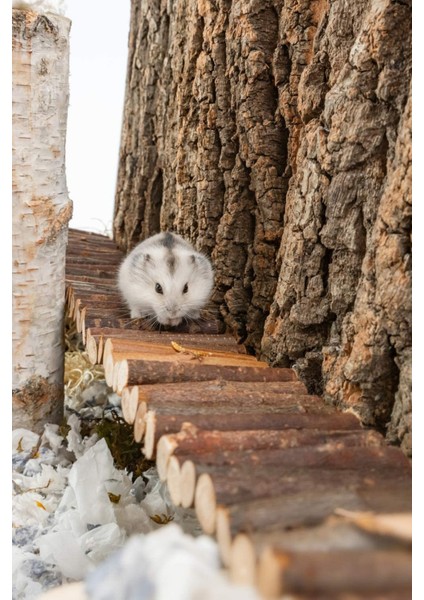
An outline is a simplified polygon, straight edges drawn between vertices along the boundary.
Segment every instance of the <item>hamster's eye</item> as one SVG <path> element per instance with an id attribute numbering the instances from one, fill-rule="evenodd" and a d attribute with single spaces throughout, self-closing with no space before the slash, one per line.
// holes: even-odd
<path id="1" fill-rule="evenodd" d="M 163 290 L 161 285 L 158 283 L 156 283 L 155 287 L 155 291 L 160 294 L 163 294 Z"/>
<path id="2" fill-rule="evenodd" d="M 188 291 L 188 284 L 186 283 L 183 289 L 183 294 L 186 294 Z"/>

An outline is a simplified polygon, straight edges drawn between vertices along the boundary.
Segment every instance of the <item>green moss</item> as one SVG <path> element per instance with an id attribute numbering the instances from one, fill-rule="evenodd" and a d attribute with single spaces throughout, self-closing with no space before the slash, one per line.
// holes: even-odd
<path id="1" fill-rule="evenodd" d="M 133 480 L 142 475 L 143 472 L 154 466 L 154 462 L 146 459 L 142 454 L 140 444 L 135 441 L 133 435 L 133 427 L 125 422 L 115 411 L 109 411 L 110 418 L 105 417 L 97 421 L 94 427 L 94 431 L 100 438 L 104 438 L 113 457 L 116 468 L 121 469 L 126 469 L 128 473 L 132 474 Z"/>

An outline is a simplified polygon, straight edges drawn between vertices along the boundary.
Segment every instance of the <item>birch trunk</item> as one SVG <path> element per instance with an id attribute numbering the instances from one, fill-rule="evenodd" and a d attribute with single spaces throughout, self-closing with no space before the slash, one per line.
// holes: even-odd
<path id="1" fill-rule="evenodd" d="M 40 14 L 30 11 L 13 10 L 13 152 L 12 156 L 13 174 L 13 412 L 13 427 L 24 427 L 40 433 L 45 423 L 59 423 L 63 414 L 63 326 L 65 287 L 65 255 L 67 240 L 67 225 L 72 213 L 72 204 L 68 197 L 65 172 L 65 142 L 68 104 L 69 42 L 70 20 L 61 16 Z"/>

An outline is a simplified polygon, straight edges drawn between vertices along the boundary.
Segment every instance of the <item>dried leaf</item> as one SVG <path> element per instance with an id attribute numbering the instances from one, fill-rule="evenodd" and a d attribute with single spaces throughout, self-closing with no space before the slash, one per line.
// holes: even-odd
<path id="1" fill-rule="evenodd" d="M 174 520 L 174 516 L 170 515 L 160 514 L 162 515 L 155 514 L 157 515 L 150 516 L 150 519 L 154 521 L 155 523 L 159 524 L 164 525 Z"/>
<path id="2" fill-rule="evenodd" d="M 171 345 L 173 349 L 177 352 L 190 355 L 191 357 L 196 359 L 200 361 L 205 357 L 214 355 L 210 352 L 200 351 L 193 349 L 186 348 L 177 343 L 173 341 L 171 341 Z"/>
<path id="3" fill-rule="evenodd" d="M 108 492 L 108 495 L 111 502 L 117 504 L 119 503 L 121 497 L 120 493 L 119 495 L 114 494 L 110 492 Z"/>

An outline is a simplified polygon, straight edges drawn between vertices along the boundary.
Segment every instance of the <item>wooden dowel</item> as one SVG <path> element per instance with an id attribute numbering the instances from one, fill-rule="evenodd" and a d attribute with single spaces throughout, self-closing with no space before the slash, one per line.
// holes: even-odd
<path id="1" fill-rule="evenodd" d="M 148 325 L 147 322 L 140 319 L 135 320 L 130 318 L 129 313 L 125 318 L 115 313 L 105 315 L 103 310 L 101 316 L 91 309 L 85 320 L 85 328 L 120 328 L 126 331 L 136 331 L 151 330 L 154 328 Z M 197 333 L 211 335 L 219 335 L 223 333 L 222 328 L 222 323 L 217 321 L 198 322 L 184 323 L 173 329 L 174 335 L 182 333 L 193 334 Z M 172 331 L 169 328 L 168 332 Z"/>
<path id="2" fill-rule="evenodd" d="M 266 368 L 265 363 L 259 363 L 251 356 L 235 353 L 226 352 L 212 353 L 212 355 L 202 358 L 201 362 L 195 360 L 189 355 L 175 352 L 171 345 L 149 343 L 145 342 L 121 340 L 115 340 L 109 337 L 104 344 L 103 355 L 103 363 L 106 369 L 113 369 L 113 363 L 120 361 L 127 361 L 122 368 L 126 369 L 127 362 L 151 362 L 155 364 L 160 361 L 171 365 L 167 370 L 171 371 L 175 368 L 178 372 L 178 365 L 187 365 L 186 369 L 189 373 L 195 365 L 203 367 L 213 366 L 222 364 L 236 366 L 253 365 L 256 367 Z M 124 387 L 128 387 L 125 383 L 126 376 L 125 373 L 119 377 L 117 384 L 117 390 L 119 394 Z"/>
<path id="3" fill-rule="evenodd" d="M 69 229 L 68 240 L 73 243 L 70 244 L 70 248 L 75 247 L 76 244 L 86 245 L 90 247 L 94 245 L 97 247 L 113 247 L 115 251 L 120 251 L 118 246 L 114 240 L 107 235 L 94 232 L 89 232 L 72 228 Z"/>
<path id="4" fill-rule="evenodd" d="M 96 264 L 100 264 L 104 265 L 104 268 L 109 270 L 114 266 L 118 266 L 122 261 L 123 257 L 121 253 L 119 252 L 108 251 L 107 249 L 102 251 L 94 248 L 88 249 L 68 247 L 67 256 L 67 263 L 74 265 L 80 264 L 85 265 L 88 269 L 92 266 L 96 266 Z"/>
<path id="5" fill-rule="evenodd" d="M 73 288 L 77 286 L 80 288 L 91 289 L 96 288 L 96 289 L 106 293 L 115 287 L 116 274 L 108 272 L 107 276 L 100 270 L 97 271 L 92 269 L 88 272 L 83 267 L 77 268 L 71 267 L 67 269 L 65 281 L 67 286 Z"/>
<path id="6" fill-rule="evenodd" d="M 125 330 L 118 328 L 104 328 L 92 328 L 91 334 L 96 335 L 101 335 L 107 338 L 118 339 L 135 340 L 134 339 L 145 342 L 158 343 L 170 345 L 172 340 L 183 346 L 198 348 L 206 348 L 212 350 L 233 351 L 239 354 L 246 354 L 246 350 L 244 346 L 237 343 L 233 336 L 226 334 L 216 334 L 198 333 L 194 334 L 188 333 L 177 333 L 170 331 L 130 330 Z"/>
<path id="7" fill-rule="evenodd" d="M 291 448 L 308 445 L 325 444 L 331 442 L 341 442 L 346 445 L 361 446 L 381 445 L 385 442 L 383 437 L 375 431 L 332 431 L 312 429 L 299 430 L 295 429 L 273 430 L 268 429 L 254 430 L 216 431 L 200 430 L 192 424 L 186 423 L 179 433 L 164 435 L 159 439 L 156 451 L 156 460 L 159 476 L 164 479 L 169 458 L 173 453 L 178 456 L 193 455 L 198 455 L 215 452 L 234 451 L 244 452 L 262 449 Z"/>
<path id="8" fill-rule="evenodd" d="M 100 300 L 94 301 L 89 295 L 75 294 L 75 302 L 79 308 L 85 307 L 89 310 L 96 310 L 97 314 L 108 313 L 119 313 L 123 315 L 128 314 L 128 309 L 125 305 L 120 298 L 113 298 L 105 300 Z"/>
<path id="9" fill-rule="evenodd" d="M 196 481 L 197 477 L 195 463 L 191 460 L 185 460 L 180 467 L 180 486 L 181 490 L 180 495 L 182 508 L 189 508 L 194 506 L 194 497 L 196 486 Z M 172 455 L 171 458 L 180 462 L 178 458 Z"/>
<path id="10" fill-rule="evenodd" d="M 103 334 L 93 333 L 93 328 L 85 329 L 86 349 L 89 356 L 90 360 L 93 364 L 102 364 L 104 339 Z"/>
<path id="11" fill-rule="evenodd" d="M 103 361 L 107 361 L 111 357 L 113 357 L 113 362 L 120 360 L 127 360 L 136 361 L 141 360 L 145 362 L 162 362 L 180 364 L 190 364 L 194 363 L 202 365 L 223 365 L 221 364 L 236 366 L 266 366 L 250 356 L 236 353 L 226 352 L 212 352 L 207 356 L 198 361 L 189 355 L 175 352 L 171 344 L 161 344 L 138 341 L 139 340 L 115 340 L 109 337 L 105 342 L 103 352 Z M 123 385 L 121 389 L 127 386 Z"/>
<path id="12" fill-rule="evenodd" d="M 92 289 L 113 290 L 116 292 L 116 286 L 118 270 L 118 265 L 104 265 L 99 262 L 94 263 L 96 264 L 74 263 L 67 261 L 66 264 L 66 282 L 72 285 L 83 282 L 90 283 L 90 288 Z"/>
<path id="13" fill-rule="evenodd" d="M 97 326 L 101 323 L 107 323 L 122 324 L 123 327 L 128 326 L 129 322 L 131 324 L 129 319 L 122 319 L 117 309 L 101 309 L 102 317 L 99 317 L 99 311 L 85 306 L 80 310 L 75 319 L 76 323 L 77 331 L 82 333 L 84 345 L 85 343 L 85 330 L 93 326 Z"/>
<path id="14" fill-rule="evenodd" d="M 133 424 L 135 416 L 135 411 L 133 417 L 131 422 L 129 422 L 130 401 L 129 401 L 131 390 L 131 388 L 124 388 L 121 395 L 121 405 L 122 415 L 124 419 L 127 424 Z"/>
<path id="15" fill-rule="evenodd" d="M 366 489 L 354 489 L 343 485 L 343 481 L 331 489 L 324 490 L 319 493 L 293 493 L 282 496 L 276 495 L 270 498 L 261 498 L 226 506 L 218 506 L 216 510 L 216 535 L 221 557 L 225 565 L 229 565 L 231 549 L 234 537 L 240 532 L 269 531 L 275 529 L 294 528 L 304 526 L 308 526 L 319 523 L 341 507 L 354 511 L 389 512 L 410 512 L 412 501 L 410 479 L 397 475 L 379 482 L 378 488 L 370 486 Z"/>
<path id="16" fill-rule="evenodd" d="M 133 424 L 136 416 L 137 410 L 139 404 L 138 399 L 138 395 L 134 395 L 135 387 L 129 387 L 123 389 L 121 397 L 121 407 L 123 415 L 124 420 L 129 424 Z M 144 411 L 146 413 L 146 407 Z"/>
<path id="17" fill-rule="evenodd" d="M 111 304 L 119 301 L 121 305 L 124 305 L 120 294 L 115 287 L 100 288 L 96 285 L 82 285 L 77 283 L 72 285 L 72 291 L 75 296 L 86 302 L 91 301 L 93 304 L 100 303 L 110 302 Z"/>
<path id="18" fill-rule="evenodd" d="M 102 316 L 90 314 L 84 318 L 84 327 L 87 329 L 95 328 L 99 329 L 106 328 L 120 328 L 124 331 L 129 331 L 133 330 L 138 332 L 140 329 L 140 324 L 132 321 L 129 317 L 129 312 L 128 317 L 110 316 Z"/>
<path id="19" fill-rule="evenodd" d="M 75 316 L 75 322 L 77 331 L 82 334 L 82 338 L 85 346 L 86 339 L 84 326 L 84 322 L 86 313 L 86 307 L 84 307 L 80 310 L 78 310 Z"/>
<path id="20" fill-rule="evenodd" d="M 112 245 L 116 248 L 118 248 L 117 244 L 107 235 L 95 232 L 89 232 L 75 228 L 69 228 L 68 239 L 73 242 L 74 245 L 77 242 L 89 244 L 96 244 Z"/>
<path id="21" fill-rule="evenodd" d="M 332 594 L 367 593 L 371 592 L 384 594 L 385 590 L 410 590 L 412 586 L 412 564 L 411 553 L 400 550 L 362 550 L 290 553 L 268 548 L 263 553 L 260 559 L 258 573 L 258 584 L 261 594 L 266 598 L 280 598 L 281 594 L 301 594 L 315 593 Z"/>
<path id="22" fill-rule="evenodd" d="M 106 276 L 110 273 L 111 269 L 117 270 L 123 259 L 122 255 L 106 248 L 102 249 L 98 249 L 94 255 L 95 250 L 93 248 L 85 247 L 80 247 L 76 250 L 71 250 L 67 252 L 66 265 L 67 270 L 73 267 L 86 266 L 89 268 L 94 268 L 99 265 L 104 271 Z"/>
<path id="23" fill-rule="evenodd" d="M 252 382 L 227 381 L 216 379 L 207 381 L 179 382 L 160 385 L 150 385 L 144 384 L 138 387 L 138 399 L 156 407 L 162 404 L 170 403 L 170 399 L 177 405 L 181 403 L 188 406 L 191 399 L 196 398 L 196 402 L 206 403 L 220 399 L 225 403 L 238 399 L 240 405 L 245 406 L 249 404 L 258 409 L 267 404 L 273 404 L 276 398 L 285 396 L 290 397 L 294 412 L 306 413 L 309 408 L 318 405 L 322 407 L 324 413 L 335 413 L 336 409 L 330 405 L 326 405 L 322 399 L 316 396 L 308 395 L 304 384 L 299 381 L 268 381 L 265 387 L 263 382 L 252 381 Z"/>
<path id="24" fill-rule="evenodd" d="M 118 371 L 120 364 L 119 360 L 115 362 L 111 356 L 108 357 L 104 358 L 103 363 L 104 370 L 105 374 L 105 379 L 108 386 L 115 390 L 113 386 L 117 384 L 116 383 L 118 375 Z"/>
<path id="25" fill-rule="evenodd" d="M 119 360 L 118 362 L 114 363 L 112 377 L 112 383 L 111 388 L 112 386 L 113 391 L 117 392 L 118 388 L 118 381 L 120 365 L 120 364 Z M 120 393 L 123 391 L 121 390 L 118 392 Z"/>
<path id="26" fill-rule="evenodd" d="M 145 429 L 145 405 L 139 403 L 136 413 L 133 426 L 134 436 L 135 441 L 139 443 L 141 442 Z"/>
<path id="27" fill-rule="evenodd" d="M 103 357 L 103 365 L 105 376 L 106 384 L 110 387 L 111 387 L 113 378 L 113 369 L 114 363 L 112 357 L 107 358 Z"/>
<path id="28" fill-rule="evenodd" d="M 98 346 L 95 337 L 91 335 L 90 330 L 86 330 L 86 340 L 85 349 L 88 355 L 90 361 L 93 365 L 97 364 L 98 360 Z"/>
<path id="29" fill-rule="evenodd" d="M 185 422 L 189 422 L 200 429 L 217 430 L 222 431 L 272 429 L 278 430 L 291 429 L 315 429 L 347 431 L 362 428 L 357 417 L 349 413 L 319 414 L 320 407 L 315 408 L 306 414 L 302 413 L 287 412 L 285 404 L 286 398 L 282 395 L 280 405 L 261 406 L 256 413 L 241 405 L 235 411 L 222 406 L 218 407 L 208 403 L 183 405 L 182 403 L 165 406 L 155 402 L 143 403 L 146 416 L 144 451 L 147 457 L 152 458 L 155 454 L 157 442 L 162 435 L 179 432 Z M 133 397 L 130 402 L 135 402 Z"/>
<path id="30" fill-rule="evenodd" d="M 66 289 L 65 296 L 65 305 L 66 313 L 68 317 L 72 318 L 72 316 L 75 304 L 75 297 L 72 288 L 67 287 Z"/>
<path id="31" fill-rule="evenodd" d="M 114 260 L 123 259 L 124 255 L 118 250 L 111 245 L 97 244 L 72 243 L 72 244 L 68 246 L 67 257 L 67 262 L 72 263 L 76 262 L 81 257 L 85 257 L 86 263 L 90 264 L 99 259 L 107 265 L 109 259 Z"/>
<path id="32" fill-rule="evenodd" d="M 258 577 L 258 551 L 253 540 L 251 535 L 242 534 L 237 534 L 231 546 L 227 561 L 229 569 L 229 573 L 231 581 L 238 585 L 256 586 Z"/>
<path id="33" fill-rule="evenodd" d="M 162 434 L 157 425 L 155 411 L 147 411 L 147 404 L 141 401 L 138 405 L 137 413 L 140 410 L 144 415 L 144 439 L 143 452 L 146 457 L 151 460 L 155 457 L 157 444 Z"/>
<path id="34" fill-rule="evenodd" d="M 107 318 L 107 317 L 112 318 L 123 318 L 124 313 L 127 313 L 129 317 L 129 311 L 123 304 L 121 309 L 114 307 L 109 308 L 105 307 L 101 307 L 99 310 L 95 305 L 91 306 L 86 305 L 87 311 L 87 315 L 91 317 L 101 316 Z"/>
<path id="35" fill-rule="evenodd" d="M 235 359 L 238 364 L 245 364 L 263 365 L 255 357 L 239 352 L 239 347 L 234 343 L 230 348 L 228 342 L 224 345 L 220 343 L 219 336 L 208 336 L 208 347 L 200 334 L 193 340 L 194 335 L 186 334 L 159 334 L 155 332 L 141 331 L 137 337 L 108 337 L 106 342 L 107 352 L 128 353 L 128 357 L 139 354 L 142 358 L 145 353 L 149 356 L 157 353 L 166 354 L 173 358 L 186 357 L 190 360 L 198 360 L 207 364 L 210 358 L 221 358 L 227 362 Z M 173 344 L 182 349 L 180 353 L 174 348 Z M 186 343 L 189 339 L 192 343 Z"/>
<path id="36" fill-rule="evenodd" d="M 268 466 L 264 468 L 257 468 L 247 467 L 243 464 L 236 467 L 219 467 L 210 472 L 201 473 L 197 481 L 194 501 L 197 518 L 207 534 L 215 532 L 216 508 L 217 504 L 225 506 L 238 503 L 252 499 L 270 496 L 274 494 L 281 495 L 301 492 L 310 496 L 314 493 L 317 495 L 329 489 L 335 489 L 342 484 L 347 489 L 366 491 L 372 486 L 377 486 L 383 478 L 387 478 L 389 471 L 391 479 L 396 476 L 403 479 L 405 486 L 410 485 L 410 475 L 402 469 L 377 467 L 373 466 L 356 469 L 337 469 L 329 468 L 321 469 L 299 468 L 291 470 L 282 471 L 279 466 Z"/>
<path id="37" fill-rule="evenodd" d="M 245 384 L 240 384 L 240 389 L 237 383 L 215 381 L 174 384 L 134 386 L 131 401 L 146 402 L 148 410 L 154 410 L 160 419 L 151 419 L 150 426 L 155 430 L 150 433 L 152 440 L 165 433 L 178 431 L 183 421 L 189 420 L 201 428 L 210 429 L 275 429 L 304 426 L 308 424 L 308 419 L 303 418 L 308 414 L 310 427 L 319 427 L 320 416 L 334 414 L 335 418 L 329 420 L 330 424 L 339 425 L 341 429 L 347 428 L 360 427 L 359 420 L 351 415 L 343 417 L 332 407 L 326 405 L 317 397 L 302 394 L 304 385 L 299 382 L 282 382 L 275 386 L 279 393 L 273 391 L 273 384 L 269 384 L 269 392 L 257 392 L 256 383 L 252 382 L 252 389 L 249 393 Z M 278 425 L 273 426 L 273 414 L 280 416 L 276 418 Z M 282 416 L 283 412 L 287 417 L 285 421 Z M 316 424 L 313 416 L 319 418 Z M 296 419 L 296 415 L 302 418 Z"/>
<path id="38" fill-rule="evenodd" d="M 168 464 L 166 481 L 169 493 L 172 501 L 175 506 L 179 506 L 181 503 L 181 474 L 179 462 L 175 457 L 171 457 Z"/>
<path id="39" fill-rule="evenodd" d="M 257 585 L 257 571 L 259 558 L 266 547 L 272 547 L 284 552 L 326 552 L 338 549 L 342 552 L 346 550 L 399 549 L 403 546 L 397 541 L 385 536 L 370 535 L 361 531 L 354 525 L 336 517 L 332 516 L 316 526 L 297 528 L 293 530 L 286 530 L 282 528 L 266 532 L 259 532 L 240 533 L 236 535 L 231 546 L 229 565 L 229 573 L 232 581 L 240 585 Z M 405 544 L 402 548 L 407 549 Z"/>
<path id="40" fill-rule="evenodd" d="M 399 449 L 384 446 L 378 447 L 355 447 L 345 446 L 342 440 L 331 440 L 325 444 L 294 448 L 249 450 L 245 451 L 234 451 L 214 452 L 190 455 L 185 455 L 179 459 L 176 455 L 172 456 L 173 460 L 178 460 L 180 468 L 180 484 L 182 489 L 180 495 L 184 500 L 184 506 L 189 507 L 194 501 L 195 486 L 197 477 L 204 473 L 215 473 L 223 467 L 235 467 L 243 464 L 254 468 L 278 465 L 282 475 L 287 470 L 295 468 L 311 468 L 362 469 L 371 465 L 382 468 L 408 468 L 408 460 Z"/>
<path id="41" fill-rule="evenodd" d="M 359 445 L 363 440 L 362 436 L 358 441 L 358 445 L 352 445 L 352 436 L 330 438 L 324 443 L 294 447 L 274 448 L 263 448 L 243 450 L 199 453 L 188 456 L 184 455 L 187 460 L 192 460 L 196 462 L 196 469 L 199 474 L 203 472 L 212 472 L 220 467 L 230 467 L 239 465 L 243 463 L 247 466 L 265 468 L 276 465 L 280 468 L 281 472 L 295 468 L 322 469 L 341 469 L 358 470 L 370 468 L 384 468 L 402 469 L 406 472 L 410 471 L 408 459 L 399 448 L 389 447 L 384 445 L 367 447 Z"/>
<path id="42" fill-rule="evenodd" d="M 208 320 L 184 322 L 177 326 L 173 327 L 161 326 L 160 330 L 151 325 L 149 319 L 133 319 L 129 318 L 129 311 L 126 320 L 128 328 L 134 331 L 151 331 L 158 334 L 171 334 L 173 339 L 178 335 L 187 335 L 192 336 L 196 334 L 210 336 L 220 336 L 224 334 L 222 322 L 210 319 Z M 121 327 L 125 327 L 125 324 L 121 325 L 119 322 L 105 319 L 106 320 L 100 320 L 96 323 L 94 322 L 89 325 L 93 327 L 110 328 L 115 329 Z M 243 351 L 238 354 L 246 354 Z"/>
<path id="43" fill-rule="evenodd" d="M 116 344 L 109 338 L 105 343 L 104 352 L 104 356 L 112 355 L 116 361 L 125 359 L 129 363 L 139 363 L 144 365 L 147 363 L 165 363 L 166 370 L 172 370 L 174 365 L 188 365 L 189 368 L 194 367 L 198 368 L 215 367 L 236 367 L 260 369 L 267 369 L 267 364 L 259 362 L 251 356 L 234 353 L 213 353 L 198 360 L 189 355 L 175 352 L 172 348 L 165 345 L 151 344 L 145 344 L 130 342 L 126 344 Z M 119 349 L 115 349 L 117 345 Z"/>
<path id="44" fill-rule="evenodd" d="M 171 383 L 189 381 L 208 381 L 216 379 L 221 379 L 229 381 L 285 381 L 294 379 L 292 369 L 281 369 L 262 366 L 249 367 L 199 363 L 189 359 L 184 362 L 180 360 L 171 362 L 146 360 L 126 360 L 121 375 L 119 384 L 121 388 L 132 385 L 162 383 Z"/>

